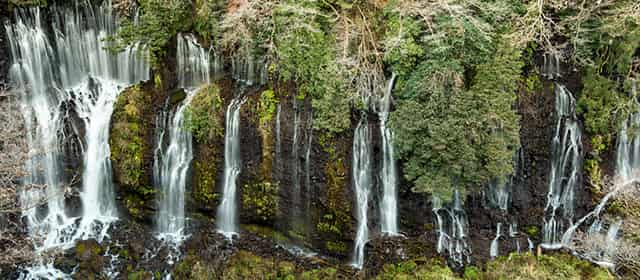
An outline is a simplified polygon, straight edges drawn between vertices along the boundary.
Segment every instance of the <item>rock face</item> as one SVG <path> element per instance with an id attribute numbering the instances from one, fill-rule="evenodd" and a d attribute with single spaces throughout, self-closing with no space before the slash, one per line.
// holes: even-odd
<path id="1" fill-rule="evenodd" d="M 131 216 L 137 219 L 149 219 L 155 206 L 154 195 L 155 191 L 152 182 L 153 151 L 155 146 L 154 140 L 155 116 L 158 111 L 154 104 L 154 96 L 158 95 L 152 83 L 146 82 L 128 88 L 120 94 L 114 106 L 114 111 L 110 128 L 110 147 L 114 181 L 118 187 L 118 193 L 123 205 Z"/>
<path id="2" fill-rule="evenodd" d="M 241 108 L 240 144 L 242 168 L 238 181 L 238 212 L 241 225 L 268 227 L 281 242 L 307 247 L 326 255 L 348 260 L 352 250 L 356 224 L 351 171 L 353 129 L 358 120 L 355 111 L 351 121 L 353 127 L 342 134 L 334 135 L 313 129 L 310 98 L 300 99 L 294 85 L 271 82 L 260 86 L 249 86 L 224 77 L 211 84 L 202 87 L 187 110 L 187 128 L 193 132 L 194 157 L 191 167 L 192 178 L 187 190 L 187 214 L 192 220 L 192 231 L 215 219 L 223 185 L 224 159 L 224 125 L 226 108 L 234 97 L 242 95 L 246 99 Z M 507 211 L 490 207 L 481 191 L 464 199 L 469 227 L 469 243 L 473 252 L 472 263 L 488 261 L 491 244 L 496 235 L 497 223 L 503 223 L 499 254 L 528 249 L 527 237 L 538 244 L 543 221 L 550 165 L 550 147 L 554 123 L 554 83 L 543 79 L 538 72 L 529 73 L 530 87 L 521 87 L 517 106 L 521 116 L 521 131 L 522 147 L 519 171 L 514 178 Z M 132 216 L 148 221 L 154 210 L 153 188 L 149 188 L 151 175 L 154 117 L 162 111 L 171 110 L 185 95 L 173 89 L 170 77 L 161 89 L 148 82 L 125 91 L 117 103 L 112 128 L 112 154 L 114 165 L 114 177 L 121 187 L 124 205 Z M 435 245 L 437 237 L 429 195 L 412 193 L 400 176 L 398 200 L 400 229 L 407 237 L 389 252 L 388 245 L 394 242 L 372 242 L 367 248 L 371 255 L 371 264 L 377 267 L 389 258 L 398 261 L 417 255 L 416 249 Z M 368 119 L 372 128 L 373 176 L 379 173 L 382 148 L 376 114 L 370 113 Z M 381 190 L 374 186 L 369 212 L 369 228 L 373 239 L 379 238 L 379 205 Z M 589 205 L 586 190 L 579 190 L 578 215 Z M 510 224 L 517 225 L 518 235 L 508 237 Z M 579 76 L 567 76 L 565 83 L 571 85 Z M 154 95 L 164 98 L 139 99 Z M 162 76 L 170 75 L 171 70 L 165 70 Z M 126 159 L 119 158 L 118 154 L 127 155 Z M 141 173 L 128 174 L 131 169 Z M 164 104 L 157 100 L 170 100 Z"/>

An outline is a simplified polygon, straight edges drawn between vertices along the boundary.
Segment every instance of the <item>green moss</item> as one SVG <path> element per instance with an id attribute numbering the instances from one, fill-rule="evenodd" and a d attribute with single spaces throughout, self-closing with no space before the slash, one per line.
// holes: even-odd
<path id="1" fill-rule="evenodd" d="M 242 207 L 243 215 L 249 216 L 252 222 L 270 224 L 274 222 L 277 214 L 278 204 L 278 199 L 279 187 L 277 183 L 265 182 L 260 182 L 258 183 L 245 185 L 242 191 Z"/>
<path id="2" fill-rule="evenodd" d="M 594 279 L 601 280 L 614 278 L 604 269 L 597 267 L 585 261 L 580 260 L 570 255 L 542 255 L 537 257 L 530 254 L 513 254 L 501 257 L 491 262 L 487 263 L 486 271 L 483 279 L 538 279 L 542 280 L 561 279 Z"/>
<path id="3" fill-rule="evenodd" d="M 473 266 L 469 266 L 465 267 L 463 275 L 464 277 L 464 279 L 473 280 L 480 279 L 481 272 L 477 267 Z"/>
<path id="4" fill-rule="evenodd" d="M 260 175 L 263 181 L 270 181 L 272 172 L 273 162 L 273 157 L 275 146 L 273 134 L 273 127 L 272 122 L 277 110 L 278 101 L 273 90 L 269 89 L 262 92 L 258 101 L 255 107 L 258 118 L 258 129 L 262 137 L 262 156 L 260 168 Z"/>
<path id="5" fill-rule="evenodd" d="M 217 151 L 209 151 L 208 148 L 203 147 L 198 160 L 194 161 L 194 183 L 192 196 L 199 205 L 207 205 L 213 208 L 218 202 L 220 195 L 215 191 L 216 181 L 216 161 L 214 160 L 209 161 L 206 159 L 216 159 L 210 154 L 217 154 Z"/>
<path id="6" fill-rule="evenodd" d="M 267 90 L 263 91 L 260 97 L 258 104 L 259 120 L 260 126 L 268 126 L 268 125 L 274 117 L 276 112 L 279 101 L 276 97 L 274 92 L 271 88 Z"/>
<path id="7" fill-rule="evenodd" d="M 155 191 L 150 181 L 151 176 L 145 162 L 145 155 L 151 153 L 152 149 L 146 140 L 150 137 L 153 130 L 150 123 L 147 119 L 153 112 L 153 92 L 149 92 L 143 85 L 136 85 L 126 89 L 119 95 L 114 107 L 109 139 L 112 167 L 115 181 L 121 188 L 126 198 L 125 205 L 133 217 L 140 218 L 144 215 L 143 209 L 146 202 L 152 201 Z"/>
<path id="8" fill-rule="evenodd" d="M 342 254 L 347 253 L 348 250 L 347 247 L 346 243 L 345 243 L 341 241 L 326 241 L 325 243 L 325 247 L 328 251 L 333 253 Z"/>
<path id="9" fill-rule="evenodd" d="M 220 94 L 219 89 L 216 85 L 212 84 L 204 87 L 193 97 L 193 99 L 185 111 L 185 128 L 191 131 L 197 142 L 203 143 L 207 143 L 219 137 L 224 137 L 224 119 L 223 100 Z"/>
<path id="10" fill-rule="evenodd" d="M 275 259 L 269 258 L 263 258 L 246 251 L 238 251 L 226 266 L 223 273 L 222 278 L 231 280 L 240 279 L 296 279 L 294 263 L 286 262 L 281 262 Z"/>
<path id="11" fill-rule="evenodd" d="M 263 226 L 252 224 L 244 224 L 246 225 L 241 225 L 244 230 L 255 234 L 263 238 L 269 238 L 281 243 L 289 243 L 292 241 L 280 232 L 277 231 L 270 227 Z"/>
<path id="12" fill-rule="evenodd" d="M 529 225 L 529 226 L 524 227 L 524 232 L 530 237 L 537 237 L 540 231 L 540 228 L 537 226 L 533 225 Z"/>
<path id="13" fill-rule="evenodd" d="M 192 194 L 191 195 L 198 207 L 211 210 L 215 209 L 219 201 L 219 195 L 216 191 L 217 175 L 217 171 L 220 162 L 223 156 L 220 150 L 224 135 L 224 111 L 223 107 L 224 103 L 217 85 L 213 84 L 204 87 L 197 93 L 185 111 L 185 128 L 191 131 L 194 136 L 197 146 L 196 154 L 193 163 L 194 169 Z"/>
<path id="14" fill-rule="evenodd" d="M 319 280 L 338 279 L 338 272 L 335 268 L 329 267 L 330 268 L 319 269 L 308 271 L 303 272 L 300 276 L 299 279 L 304 280 Z"/>
<path id="15" fill-rule="evenodd" d="M 180 280 L 198 280 L 217 279 L 217 274 L 219 273 L 212 264 L 201 260 L 191 252 L 180 262 L 176 265 L 174 270 L 172 274 L 173 279 Z"/>
<path id="16" fill-rule="evenodd" d="M 396 264 L 385 264 L 381 273 L 375 278 L 380 280 L 403 279 L 414 279 L 437 280 L 448 280 L 461 279 L 453 273 L 449 267 L 437 260 L 417 259 Z"/>
<path id="17" fill-rule="evenodd" d="M 318 141 L 322 147 L 328 158 L 325 164 L 324 169 L 326 176 L 326 197 L 325 208 L 315 226 L 317 232 L 323 240 L 328 240 L 324 243 L 327 250 L 334 253 L 345 253 L 344 247 L 346 247 L 342 241 L 348 238 L 344 233 L 348 232 L 353 221 L 350 215 L 351 208 L 351 204 L 346 193 L 347 179 L 347 166 L 344 158 L 347 153 L 344 147 L 339 145 L 337 137 L 332 137 L 330 133 L 320 134 Z"/>

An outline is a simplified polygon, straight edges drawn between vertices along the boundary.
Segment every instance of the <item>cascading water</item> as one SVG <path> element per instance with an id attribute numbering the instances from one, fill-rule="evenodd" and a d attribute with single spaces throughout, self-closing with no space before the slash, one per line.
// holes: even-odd
<path id="1" fill-rule="evenodd" d="M 31 153 L 26 168 L 29 174 L 25 179 L 25 185 L 42 184 L 47 186 L 44 192 L 36 188 L 30 189 L 26 188 L 21 191 L 20 200 L 32 236 L 40 236 L 45 238 L 43 248 L 52 247 L 60 243 L 67 243 L 63 239 L 66 234 L 59 232 L 70 226 L 71 221 L 67 217 L 64 207 L 64 198 L 63 179 L 59 161 L 61 157 L 59 133 L 62 125 L 62 118 L 61 105 L 68 97 L 56 89 L 59 88 L 55 75 L 56 71 L 54 63 L 55 53 L 46 36 L 44 27 L 41 21 L 40 10 L 36 8 L 28 10 L 16 10 L 16 23 L 5 26 L 10 44 L 13 63 L 10 71 L 10 75 L 15 91 L 19 92 L 22 99 L 22 108 L 27 134 L 27 140 Z M 43 218 L 39 218 L 37 206 L 43 199 L 47 199 L 47 215 Z"/>
<path id="2" fill-rule="evenodd" d="M 157 186 L 161 191 L 159 197 L 159 210 L 157 218 L 157 230 L 160 238 L 178 245 L 185 237 L 185 193 L 189 168 L 193 158 L 192 141 L 192 134 L 184 128 L 184 112 L 196 94 L 200 85 L 209 83 L 210 76 L 209 67 L 210 58 L 209 53 L 198 44 L 194 36 L 179 34 L 177 45 L 177 67 L 179 86 L 185 88 L 187 94 L 185 98 L 170 117 L 171 121 L 168 125 L 168 145 L 162 149 L 164 133 L 159 133 L 158 146 L 160 150 L 154 164 L 154 175 Z"/>
<path id="3" fill-rule="evenodd" d="M 623 123 L 620 131 L 618 134 L 616 157 L 616 176 L 618 176 L 620 180 L 625 181 L 629 180 L 637 176 L 638 168 L 640 168 L 640 133 L 629 134 L 629 128 L 633 128 L 636 129 L 640 127 L 640 104 L 636 99 L 634 103 L 636 107 L 636 111 L 630 115 L 628 120 Z M 634 81 L 631 97 L 637 98 L 636 85 Z"/>
<path id="4" fill-rule="evenodd" d="M 120 90 L 129 84 L 149 78 L 149 66 L 137 55 L 139 47 L 135 46 L 115 56 L 105 50 L 104 38 L 116 31 L 117 19 L 111 9 L 110 1 L 105 1 L 100 7 L 93 7 L 90 2 L 76 2 L 74 8 L 54 8 L 50 11 L 52 16 L 51 36 L 47 36 L 45 26 L 39 8 L 25 10 L 17 9 L 15 13 L 16 22 L 5 26 L 10 42 L 13 64 L 11 68 L 11 79 L 22 96 L 30 149 L 37 152 L 26 166 L 32 173 L 26 180 L 27 184 L 47 184 L 45 193 L 26 190 L 22 193 L 21 201 L 23 206 L 36 204 L 42 199 L 47 199 L 47 212 L 44 219 L 39 219 L 38 211 L 33 208 L 25 212 L 32 234 L 45 238 L 40 250 L 62 245 L 69 246 L 74 239 L 95 237 L 100 241 L 106 233 L 107 225 L 114 219 L 116 214 L 109 157 L 108 128 L 114 102 Z M 63 103 L 71 104 L 74 111 L 84 124 L 84 165 L 81 197 L 83 213 L 79 228 L 75 228 L 75 219 L 68 218 L 65 212 L 63 192 L 64 176 L 60 166 L 61 156 L 60 146 L 65 137 L 61 130 L 63 122 Z"/>
<path id="5" fill-rule="evenodd" d="M 177 66 L 179 87 L 187 89 L 193 89 L 210 82 L 210 53 L 200 45 L 192 34 L 179 34 L 177 41 Z"/>
<path id="6" fill-rule="evenodd" d="M 226 114 L 225 137 L 225 155 L 224 178 L 224 183 L 222 201 L 217 211 L 217 221 L 218 231 L 231 240 L 237 234 L 237 207 L 236 202 L 237 198 L 237 178 L 242 168 L 239 142 L 240 138 L 240 109 L 245 100 L 241 95 L 232 100 L 227 109 Z"/>
<path id="7" fill-rule="evenodd" d="M 502 227 L 502 223 L 498 222 L 500 223 L 497 223 L 496 232 L 496 236 L 492 241 L 490 247 L 490 257 L 494 258 L 498 256 L 499 254 L 499 241 L 502 236 L 501 227 Z"/>
<path id="8" fill-rule="evenodd" d="M 468 223 L 466 215 L 462 206 L 462 202 L 459 191 L 455 190 L 451 209 L 444 207 L 441 199 L 436 196 L 432 196 L 432 212 L 434 213 L 437 226 L 438 241 L 436 247 L 438 254 L 446 251 L 451 259 L 458 265 L 462 266 L 465 262 L 470 263 L 471 248 L 467 242 L 468 232 Z M 442 212 L 447 215 L 442 216 Z"/>
<path id="9" fill-rule="evenodd" d="M 372 180 L 372 173 L 371 159 L 372 155 L 371 146 L 371 134 L 366 116 L 363 116 L 356 127 L 354 134 L 352 171 L 356 197 L 356 215 L 358 223 L 357 232 L 355 241 L 353 266 L 357 268 L 362 268 L 364 261 L 364 248 L 369 239 L 368 218 L 368 211 Z"/>
<path id="10" fill-rule="evenodd" d="M 557 123 L 552 145 L 552 163 L 547 204 L 545 208 L 545 219 L 543 229 L 543 246 L 550 248 L 561 247 L 560 239 L 564 230 L 573 224 L 575 192 L 579 180 L 582 161 L 582 149 L 581 132 L 575 114 L 575 100 L 569 91 L 562 85 L 556 83 L 556 113 Z"/>
<path id="11" fill-rule="evenodd" d="M 250 55 L 245 57 L 239 56 L 233 56 L 231 59 L 232 72 L 234 79 L 242 82 L 248 85 L 262 85 L 267 83 L 268 76 L 267 73 L 267 63 L 265 59 L 256 59 Z"/>
<path id="12" fill-rule="evenodd" d="M 396 76 L 394 72 L 389 82 L 385 94 L 380 103 L 379 117 L 382 140 L 382 167 L 380 171 L 380 177 L 383 191 L 382 202 L 380 207 L 381 217 L 381 232 L 391 235 L 398 235 L 397 216 L 397 192 L 396 188 L 397 180 L 397 173 L 394 155 L 393 138 L 392 132 L 387 125 L 391 102 L 391 96 Z"/>

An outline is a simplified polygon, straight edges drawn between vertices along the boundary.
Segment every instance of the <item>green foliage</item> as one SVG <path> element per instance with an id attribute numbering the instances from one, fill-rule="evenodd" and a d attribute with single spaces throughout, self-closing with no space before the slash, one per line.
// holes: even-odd
<path id="1" fill-rule="evenodd" d="M 165 56 L 170 40 L 180 32 L 187 29 L 190 22 L 192 5 L 190 0 L 138 0 L 140 16 L 137 25 L 129 19 L 124 19 L 116 35 L 107 39 L 112 42 L 111 51 L 120 51 L 129 46 L 139 43 L 143 45 L 150 51 L 150 55 L 149 59 L 154 67 L 159 67 L 160 59 Z"/>
<path id="2" fill-rule="evenodd" d="M 414 183 L 413 191 L 432 193 L 446 200 L 450 199 L 455 188 L 464 191 L 475 186 L 480 186 L 495 178 L 503 178 L 512 172 L 512 157 L 519 144 L 519 119 L 513 108 L 516 88 L 520 75 L 521 64 L 518 50 L 503 43 L 490 61 L 478 66 L 470 90 L 464 90 L 463 64 L 458 59 L 432 59 L 421 63 L 408 80 L 400 94 L 403 99 L 391 116 L 391 123 L 396 133 L 395 142 L 399 155 L 404 161 L 404 172 L 407 179 Z"/>
<path id="3" fill-rule="evenodd" d="M 242 191 L 242 210 L 244 215 L 251 217 L 252 222 L 263 223 L 271 223 L 275 222 L 278 206 L 278 198 L 279 188 L 278 184 L 269 182 L 260 182 L 258 183 L 245 185 Z"/>
<path id="4" fill-rule="evenodd" d="M 594 136 L 599 136 L 603 138 L 603 144 L 607 145 L 610 140 L 612 135 L 619 127 L 619 125 L 623 119 L 616 119 L 616 113 L 620 110 L 623 105 L 623 100 L 617 92 L 616 87 L 616 83 L 598 74 L 591 68 L 583 78 L 584 88 L 577 102 L 576 112 L 580 115 L 584 116 L 584 124 L 587 133 Z"/>
<path id="5" fill-rule="evenodd" d="M 262 92 L 258 104 L 259 120 L 260 126 L 264 127 L 268 125 L 275 115 L 277 109 L 278 101 L 273 90 L 269 89 Z"/>
<path id="6" fill-rule="evenodd" d="M 384 62 L 391 67 L 396 74 L 400 76 L 406 76 L 413 71 L 426 52 L 420 39 L 424 32 L 425 27 L 418 19 L 411 17 L 401 15 L 396 9 L 397 1 L 385 8 L 385 26 L 386 28 L 384 42 L 385 49 L 384 58 Z"/>
<path id="7" fill-rule="evenodd" d="M 278 77 L 285 81 L 294 81 L 298 87 L 298 94 L 303 97 L 308 96 L 312 98 L 312 104 L 314 111 L 314 128 L 335 133 L 342 132 L 350 126 L 349 117 L 349 95 L 345 94 L 346 90 L 345 78 L 340 75 L 343 71 L 340 64 L 335 63 L 336 54 L 334 48 L 336 41 L 333 35 L 325 31 L 328 24 L 327 17 L 320 8 L 318 2 L 309 0 L 284 0 L 277 5 L 273 12 L 273 19 L 275 31 L 273 36 L 277 53 Z"/>
<path id="8" fill-rule="evenodd" d="M 224 127 L 223 118 L 221 114 L 223 105 L 223 101 L 220 95 L 219 89 L 216 85 L 212 84 L 203 87 L 199 91 L 193 98 L 193 99 L 184 112 L 185 116 L 185 128 L 192 132 L 197 141 L 201 143 L 206 143 L 216 138 L 224 135 Z"/>
<path id="9" fill-rule="evenodd" d="M 205 44 L 211 44 L 216 39 L 221 37 L 219 27 L 222 15 L 225 8 L 226 0 L 195 0 L 194 2 L 195 6 L 193 28 L 195 32 L 201 36 Z"/>

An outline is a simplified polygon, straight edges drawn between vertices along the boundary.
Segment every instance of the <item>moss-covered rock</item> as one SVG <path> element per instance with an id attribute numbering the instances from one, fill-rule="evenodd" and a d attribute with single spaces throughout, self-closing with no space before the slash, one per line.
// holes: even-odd
<path id="1" fill-rule="evenodd" d="M 321 135 L 320 142 L 328 157 L 324 167 L 324 171 L 326 178 L 326 200 L 324 204 L 325 211 L 319 218 L 316 225 L 316 231 L 324 241 L 324 248 L 330 253 L 339 255 L 343 255 L 347 253 L 347 244 L 343 241 L 350 239 L 349 235 L 352 231 L 353 219 L 350 214 L 352 206 L 347 188 L 351 184 L 348 184 L 348 163 L 346 160 L 348 153 L 348 147 L 339 143 L 336 137 L 332 137 L 325 135 Z"/>
<path id="2" fill-rule="evenodd" d="M 277 99 L 273 90 L 269 89 L 262 92 L 256 107 L 259 118 L 258 123 L 258 128 L 262 137 L 262 155 L 260 173 L 263 180 L 270 180 L 273 172 L 273 156 L 275 147 L 273 133 L 273 120 L 275 116 L 279 100 Z"/>
<path id="3" fill-rule="evenodd" d="M 242 191 L 242 215 L 245 217 L 244 221 L 261 224 L 273 225 L 276 220 L 279 197 L 278 198 L 279 191 L 279 187 L 277 183 L 265 182 L 260 182 L 258 183 L 245 185 Z"/>
<path id="4" fill-rule="evenodd" d="M 210 264 L 202 261 L 195 256 L 190 254 L 185 257 L 181 262 L 176 265 L 172 274 L 173 278 L 179 280 L 183 279 L 196 280 L 218 279 L 217 274 L 217 269 Z"/>
<path id="5" fill-rule="evenodd" d="M 74 249 L 75 260 L 77 263 L 77 269 L 76 276 L 82 279 L 101 279 L 99 276 L 103 270 L 103 267 L 106 263 L 104 255 L 103 257 L 104 250 L 96 240 L 92 239 L 88 240 L 79 241 Z"/>
<path id="6" fill-rule="evenodd" d="M 561 279 L 592 279 L 596 280 L 615 279 L 605 269 L 597 267 L 585 261 L 580 260 L 570 255 L 548 255 L 534 256 L 530 254 L 513 254 L 501 257 L 491 262 L 487 263 L 485 271 L 480 279 L 538 279 L 542 280 Z"/>
<path id="7" fill-rule="evenodd" d="M 234 280 L 239 279 L 296 279 L 295 274 L 296 267 L 293 263 L 270 258 L 263 258 L 246 251 L 238 251 L 231 260 L 225 267 L 222 275 L 222 279 Z"/>
<path id="8" fill-rule="evenodd" d="M 153 147 L 153 121 L 149 121 L 154 115 L 153 103 L 154 93 L 149 83 L 132 86 L 124 90 L 119 96 L 114 106 L 109 140 L 114 179 L 124 197 L 124 204 L 134 218 L 141 218 L 146 215 L 145 210 L 153 200 L 154 189 L 151 180 L 152 176 L 151 163 L 145 160 L 152 153 Z"/>
<path id="9" fill-rule="evenodd" d="M 193 186 L 191 196 L 197 208 L 213 212 L 219 201 L 219 195 L 216 191 L 216 184 L 218 180 L 218 172 L 221 167 L 223 158 L 222 149 L 224 141 L 224 102 L 217 85 L 212 84 L 203 87 L 194 97 L 190 104 L 185 111 L 185 125 L 193 134 L 196 145 L 193 164 Z"/>
<path id="10" fill-rule="evenodd" d="M 385 264 L 383 270 L 376 278 L 377 280 L 408 279 L 442 280 L 450 280 L 461 279 L 449 267 L 437 260 L 433 259 L 418 259 L 395 264 Z"/>

